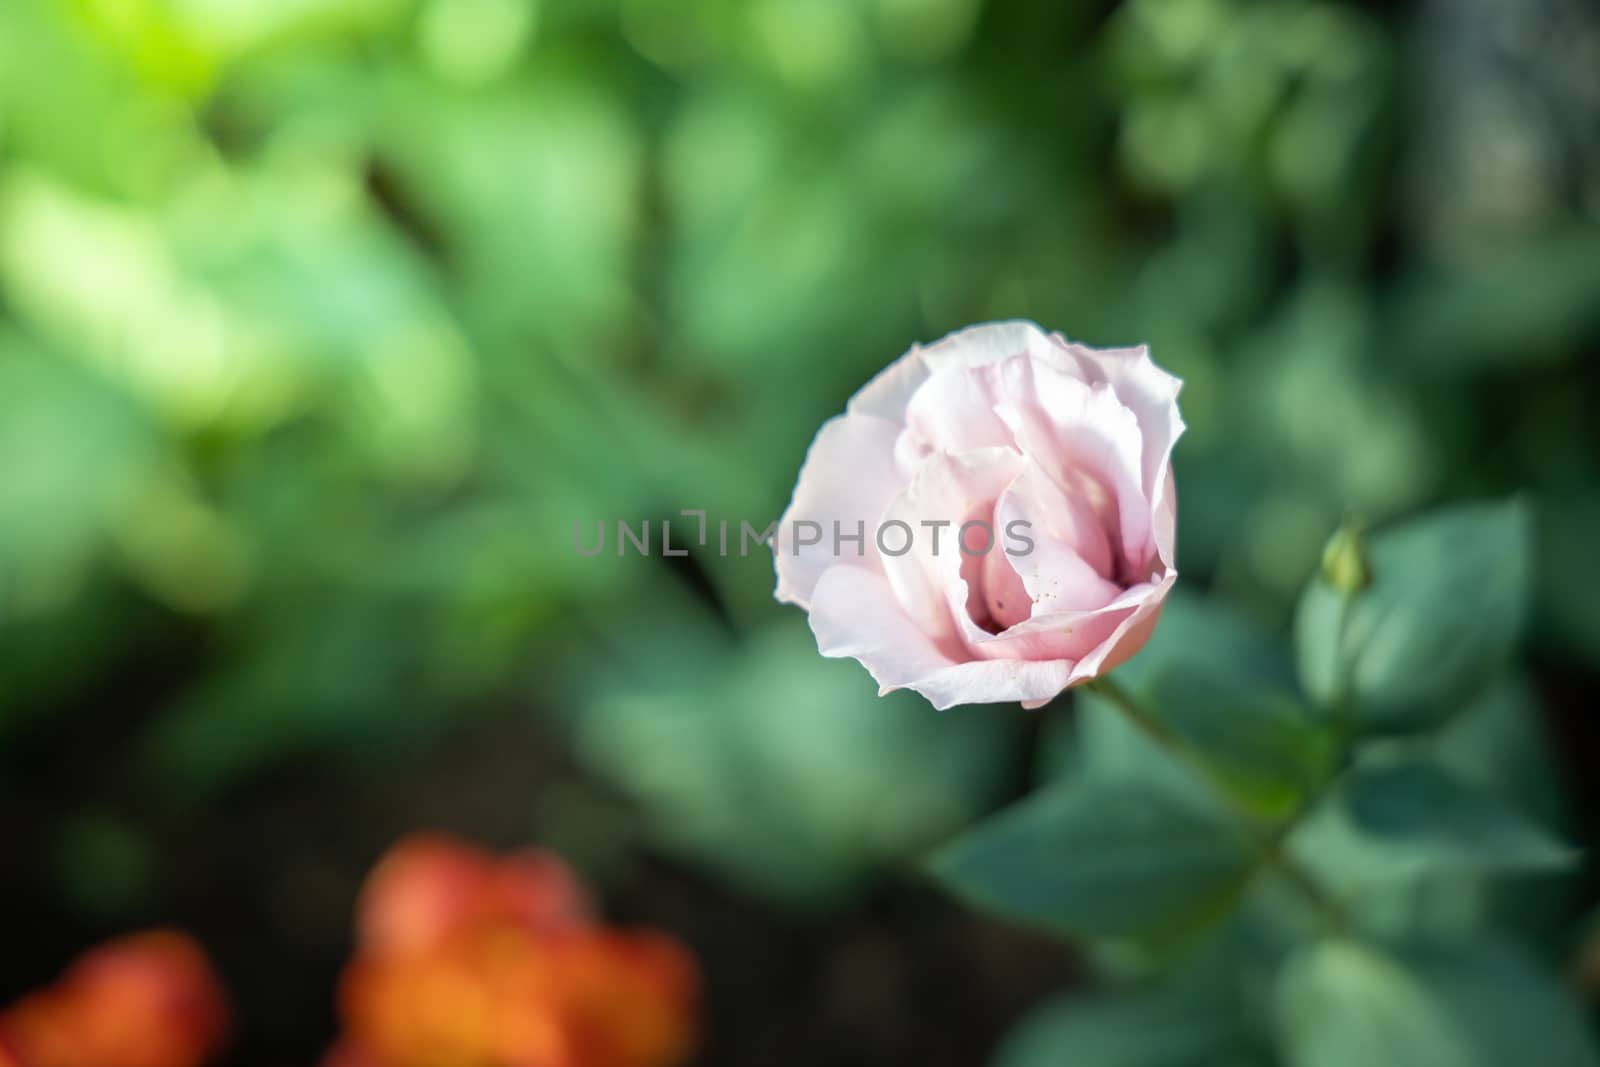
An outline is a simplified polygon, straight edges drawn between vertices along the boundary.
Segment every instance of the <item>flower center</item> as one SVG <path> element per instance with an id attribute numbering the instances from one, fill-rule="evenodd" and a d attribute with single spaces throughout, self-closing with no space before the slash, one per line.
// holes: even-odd
<path id="1" fill-rule="evenodd" d="M 1033 607 L 1032 599 L 1004 550 L 1004 543 L 998 533 L 991 537 L 980 527 L 970 527 L 958 546 L 963 550 L 960 573 L 967 586 L 966 612 L 976 625 L 990 634 L 997 634 L 1030 617 Z M 998 531 L 992 507 L 988 512 L 973 517 L 988 524 L 990 530 Z"/>

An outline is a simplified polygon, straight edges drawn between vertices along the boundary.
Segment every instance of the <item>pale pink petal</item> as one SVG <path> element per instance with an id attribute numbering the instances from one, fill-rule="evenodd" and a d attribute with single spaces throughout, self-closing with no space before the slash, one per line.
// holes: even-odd
<path id="1" fill-rule="evenodd" d="M 929 370 L 923 359 L 921 346 L 914 346 L 877 375 L 857 392 L 847 404 L 847 413 L 876 416 L 902 425 L 906 422 L 906 409 L 911 398 L 929 377 Z"/>
<path id="2" fill-rule="evenodd" d="M 1141 477 L 1146 497 L 1153 505 L 1159 502 L 1162 475 L 1168 466 L 1172 450 L 1185 428 L 1177 403 L 1182 381 L 1158 367 L 1151 358 L 1148 346 L 1096 349 L 1068 341 L 1058 333 L 1051 338 L 1071 354 L 1086 381 L 1109 384 L 1122 402 L 1137 418 L 1144 443 Z"/>
<path id="3" fill-rule="evenodd" d="M 1071 680 L 1072 664 L 1061 662 L 996 661 L 958 662 L 945 654 L 900 612 L 892 591 L 881 575 L 861 568 L 843 566 L 830 569 L 817 585 L 809 620 L 823 656 L 859 659 L 880 686 L 880 694 L 903 688 L 916 689 L 937 708 L 974 703 L 1046 700 L 1064 690 Z"/>
<path id="4" fill-rule="evenodd" d="M 956 539 L 961 524 L 974 517 L 991 522 L 995 501 L 1021 470 L 1022 457 L 1011 448 L 991 448 L 958 455 L 933 453 L 920 465 L 909 486 L 892 501 L 883 518 L 902 522 L 915 533 L 910 550 L 902 555 L 883 555 L 882 566 L 893 590 L 912 619 L 937 640 L 958 642 L 970 648 L 989 636 L 968 613 L 969 587 L 961 572 L 964 558 Z M 899 548 L 899 531 L 886 536 L 891 548 Z M 925 522 L 949 524 L 940 528 L 924 526 Z"/>
<path id="5" fill-rule="evenodd" d="M 789 507 L 780 519 L 773 546 L 778 581 L 775 594 L 778 599 L 808 607 L 816 582 L 827 568 L 841 562 L 875 568 L 879 565 L 875 537 L 878 521 L 903 482 L 894 462 L 894 445 L 901 428 L 887 420 L 869 415 L 846 414 L 825 423 L 810 446 Z M 855 535 L 859 523 L 864 536 L 861 546 L 841 539 L 835 552 L 835 522 L 845 538 Z M 822 535 L 819 543 L 801 546 L 798 541 L 811 539 L 814 529 L 796 527 L 801 522 L 816 523 Z"/>
<path id="6" fill-rule="evenodd" d="M 1036 324 L 1025 320 L 1012 320 L 969 327 L 955 332 L 922 350 L 923 361 L 936 373 L 949 369 L 976 368 L 1021 356 L 1045 357 L 1052 349 L 1060 349 Z"/>
<path id="7" fill-rule="evenodd" d="M 1022 522 L 1033 545 L 1032 551 L 1013 555 L 1010 563 L 1026 588 L 1036 612 L 1073 612 L 1097 609 L 1115 600 L 1122 588 L 1107 578 L 1115 572 L 1112 550 L 1104 524 L 1092 505 L 1080 493 L 1068 493 L 1030 457 L 1018 476 L 997 501 L 996 523 L 1003 532 Z"/>
<path id="8" fill-rule="evenodd" d="M 1151 536 L 1150 503 L 1142 487 L 1141 468 L 1143 445 L 1138 421 L 1108 385 L 1092 386 L 1053 367 L 1035 360 L 1012 360 L 998 367 L 1005 380 L 1004 399 L 997 410 L 1014 432 L 1019 447 L 1053 479 L 1070 492 L 1091 498 L 1114 513 L 1122 559 L 1127 563 L 1119 577 L 1138 581 L 1156 553 Z"/>
<path id="9" fill-rule="evenodd" d="M 1169 464 L 1159 484 L 1153 508 L 1153 537 L 1162 563 L 1169 569 L 1176 568 L 1176 493 L 1173 471 Z"/>
<path id="10" fill-rule="evenodd" d="M 1129 659 L 1143 647 L 1152 633 L 1165 600 L 1177 578 L 1176 572 L 1169 572 L 1154 589 L 1145 596 L 1134 613 L 1120 623 L 1113 634 L 1077 663 L 1072 673 L 1073 684 L 1105 674 Z"/>
<path id="11" fill-rule="evenodd" d="M 1004 549 L 1004 525 L 997 521 L 992 524 L 997 542 L 984 554 L 963 560 L 961 576 L 969 586 L 968 613 L 976 618 L 986 616 L 1001 628 L 1008 628 L 1027 619 L 1033 611 L 1032 597 Z"/>
<path id="12" fill-rule="evenodd" d="M 1159 582 L 1140 584 L 1122 591 L 1113 599 L 1100 607 L 1078 611 L 1035 612 L 1030 618 L 993 637 L 979 650 L 981 654 L 991 658 L 1060 659 L 1075 664 L 1114 638 L 1119 629 L 1149 598 L 1158 594 Z"/>
<path id="13" fill-rule="evenodd" d="M 1072 684 L 1072 666 L 1066 661 L 1037 661 L 1005 659 L 973 661 L 957 664 L 906 685 L 927 698 L 935 708 L 942 709 L 965 704 L 1020 701 L 1036 707 L 1058 695 Z"/>
<path id="14" fill-rule="evenodd" d="M 843 565 L 827 570 L 815 587 L 809 620 L 822 654 L 829 657 L 852 657 L 860 660 L 884 692 L 905 687 L 955 664 L 958 660 L 944 650 L 909 618 L 882 573 L 859 567 Z"/>
<path id="15" fill-rule="evenodd" d="M 906 410 L 906 423 L 915 439 L 939 451 L 959 453 L 994 447 L 1010 447 L 1014 443 L 1011 431 L 996 413 L 992 384 L 993 376 L 983 373 L 983 369 L 951 368 L 934 373 L 915 394 Z"/>

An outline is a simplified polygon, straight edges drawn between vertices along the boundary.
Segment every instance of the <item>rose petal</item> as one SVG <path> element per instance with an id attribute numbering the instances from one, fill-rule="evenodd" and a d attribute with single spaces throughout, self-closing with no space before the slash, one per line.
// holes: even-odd
<path id="1" fill-rule="evenodd" d="M 952 333 L 922 350 L 922 359 L 935 374 L 950 369 L 976 368 L 1022 356 L 1047 357 L 1050 350 L 1060 348 L 1035 323 L 1025 320 L 1012 320 L 973 326 Z"/>
<path id="2" fill-rule="evenodd" d="M 1186 428 L 1178 409 L 1177 400 L 1182 384 L 1181 380 L 1158 367 L 1151 358 L 1148 347 L 1095 349 L 1072 343 L 1057 334 L 1051 338 L 1063 346 L 1084 369 L 1084 378 L 1092 383 L 1104 382 L 1110 385 L 1121 401 L 1137 418 L 1144 444 L 1144 460 L 1140 478 L 1147 498 L 1152 504 L 1159 503 L 1163 473 L 1168 467 L 1173 446 Z"/>
<path id="3" fill-rule="evenodd" d="M 1176 572 L 1169 572 L 1155 587 L 1144 595 L 1135 611 L 1119 624 L 1113 634 L 1077 663 L 1072 672 L 1072 685 L 1106 673 L 1130 658 L 1142 648 L 1153 631 L 1166 597 L 1175 583 L 1177 576 Z"/>
<path id="4" fill-rule="evenodd" d="M 958 664 L 912 683 L 908 687 L 922 694 L 939 710 L 964 704 L 1020 701 L 1037 707 L 1058 695 L 1072 684 L 1071 664 L 1065 661 L 1004 659 L 972 661 Z"/>
<path id="5" fill-rule="evenodd" d="M 988 551 L 979 556 L 970 556 L 962 563 L 962 576 L 969 586 L 968 612 L 975 617 L 988 616 L 1000 629 L 1008 628 L 1026 620 L 1033 611 L 1033 600 L 1024 582 L 1005 551 L 1002 538 L 1003 525 L 996 521 L 993 525 L 996 539 Z"/>
<path id="6" fill-rule="evenodd" d="M 815 587 L 809 620 L 822 654 L 829 657 L 852 657 L 858 659 L 880 685 L 880 694 L 899 689 L 950 666 L 957 662 L 909 618 L 885 576 L 874 571 L 850 565 L 827 570 Z"/>
<path id="7" fill-rule="evenodd" d="M 1102 494 L 1106 505 L 1114 505 L 1121 554 L 1126 565 L 1121 576 L 1132 581 L 1138 579 L 1157 550 L 1151 538 L 1150 505 L 1142 486 L 1140 473 L 1143 445 L 1137 420 L 1108 386 L 1092 386 L 1040 361 L 1012 360 L 999 368 L 1006 381 L 999 414 L 1013 430 L 1020 448 L 1068 492 Z"/>
<path id="8" fill-rule="evenodd" d="M 1031 617 L 1000 634 L 993 635 L 979 652 L 989 658 L 1054 659 L 1065 660 L 1074 666 L 1113 638 L 1119 628 L 1158 587 L 1152 583 L 1142 583 L 1120 593 L 1106 605 L 1087 610 L 1045 612 L 1037 608 Z"/>
<path id="9" fill-rule="evenodd" d="M 875 538 L 876 525 L 903 481 L 895 466 L 894 445 L 901 428 L 886 419 L 864 414 L 846 414 L 825 423 L 810 446 L 789 507 L 780 519 L 773 547 L 777 581 L 775 596 L 780 600 L 807 606 L 817 581 L 826 569 L 841 562 L 875 568 L 879 566 Z M 800 545 L 796 523 L 815 522 L 822 536 L 816 544 Z M 854 536 L 859 522 L 864 535 L 860 546 L 841 539 L 836 553 L 834 537 L 835 522 L 844 536 Z M 806 541 L 816 531 L 806 528 Z"/>
<path id="10" fill-rule="evenodd" d="M 847 404 L 847 413 L 873 416 L 904 425 L 908 403 L 913 395 L 929 377 L 930 371 L 923 359 L 921 346 L 915 346 L 878 374 L 855 394 Z"/>
<path id="11" fill-rule="evenodd" d="M 959 642 L 972 651 L 974 645 L 989 636 L 968 613 L 969 587 L 961 573 L 963 557 L 957 541 L 960 525 L 974 516 L 991 522 L 995 501 L 1021 470 L 1022 457 L 1011 448 L 992 448 L 958 455 L 934 453 L 921 464 L 907 489 L 896 496 L 883 518 L 907 523 L 915 535 L 910 550 L 902 555 L 884 555 L 882 567 L 905 612 L 937 642 Z M 922 522 L 943 522 L 949 525 L 939 530 L 923 526 Z M 1001 551 L 998 537 L 990 551 Z M 898 531 L 887 534 L 886 539 L 898 537 Z"/>
<path id="12" fill-rule="evenodd" d="M 949 368 L 932 375 L 913 396 L 906 410 L 906 424 L 915 438 L 933 449 L 957 454 L 985 448 L 1011 447 L 1014 441 L 1011 429 L 997 416 L 992 388 L 993 376 L 983 373 L 983 369 Z"/>
<path id="13" fill-rule="evenodd" d="M 880 685 L 880 694 L 903 688 L 915 689 L 939 709 L 970 703 L 1047 700 L 1066 688 L 1072 677 L 1072 664 L 1066 662 L 1009 660 L 956 662 L 944 654 L 898 610 L 898 604 L 884 577 L 861 568 L 842 567 L 829 570 L 817 585 L 810 620 L 823 656 L 857 658 Z"/>
<path id="14" fill-rule="evenodd" d="M 996 523 L 1002 531 L 1009 530 L 1013 523 L 1026 522 L 1034 550 L 1011 556 L 1011 565 L 1019 576 L 1038 612 L 1089 611 L 1113 601 L 1122 589 L 1106 577 L 1114 572 L 1109 536 L 1093 507 L 1080 493 L 1068 493 L 1047 474 L 1032 457 L 1027 459 L 1020 474 L 1000 497 L 996 509 Z"/>

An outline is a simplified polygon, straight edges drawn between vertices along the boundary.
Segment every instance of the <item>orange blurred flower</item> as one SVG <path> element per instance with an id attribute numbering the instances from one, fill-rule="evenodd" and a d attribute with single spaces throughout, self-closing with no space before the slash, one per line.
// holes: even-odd
<path id="1" fill-rule="evenodd" d="M 226 1035 L 229 1014 L 224 992 L 202 949 L 189 936 L 169 930 L 131 935 L 99 946 L 79 958 L 54 985 L 25 997 L 0 1015 L 0 1067 L 198 1067 L 217 1051 Z"/>
<path id="2" fill-rule="evenodd" d="M 376 866 L 360 898 L 358 951 L 343 977 L 339 998 L 346 1038 L 328 1055 L 323 1067 L 673 1067 L 685 1058 L 693 1046 L 699 974 L 690 955 L 676 942 L 660 934 L 623 932 L 596 924 L 579 885 L 566 864 L 548 854 L 527 851 L 500 858 L 439 835 L 420 835 L 397 844 Z"/>
<path id="3" fill-rule="evenodd" d="M 501 858 L 439 834 L 418 834 L 399 842 L 382 857 L 369 876 L 358 906 L 358 936 L 363 952 L 382 953 L 419 951 L 442 944 L 460 930 L 491 924 L 544 929 L 571 927 L 587 921 L 589 909 L 582 890 L 568 867 L 555 856 L 528 850 Z"/>
<path id="4" fill-rule="evenodd" d="M 681 1062 L 692 1050 L 692 1032 L 687 1023 L 687 1006 L 694 1002 L 699 976 L 693 960 L 677 942 L 663 935 L 598 930 L 564 941 L 556 954 L 563 987 L 569 1035 L 581 1067 L 642 1067 Z"/>

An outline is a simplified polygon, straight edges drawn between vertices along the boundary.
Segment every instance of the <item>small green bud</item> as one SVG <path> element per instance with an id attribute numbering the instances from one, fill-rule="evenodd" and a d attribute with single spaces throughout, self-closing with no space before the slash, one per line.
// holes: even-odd
<path id="1" fill-rule="evenodd" d="M 1346 598 L 1354 595 L 1369 585 L 1372 577 L 1363 530 L 1359 522 L 1348 517 L 1326 544 L 1322 555 L 1321 568 L 1323 579 Z"/>

